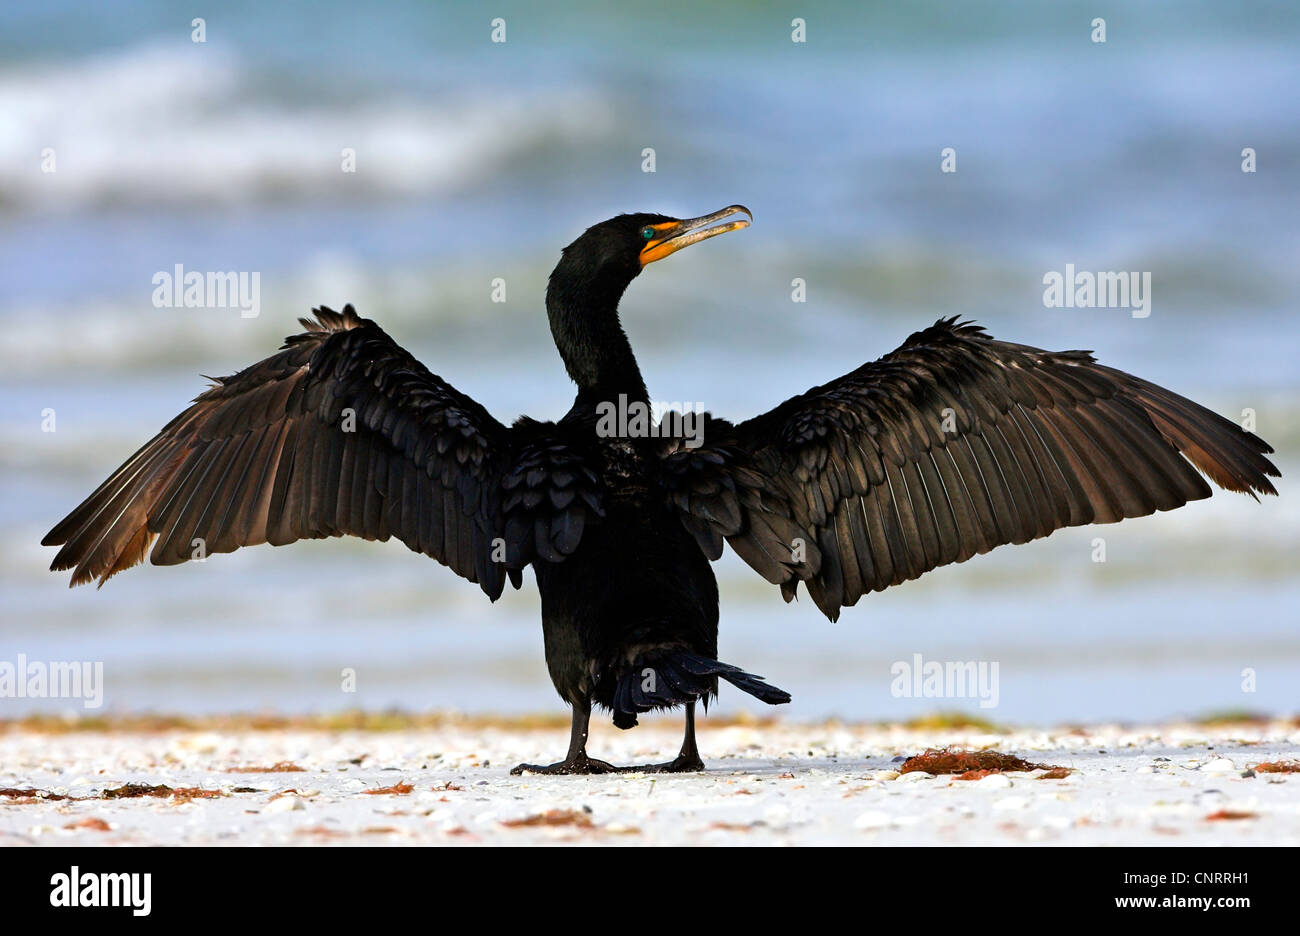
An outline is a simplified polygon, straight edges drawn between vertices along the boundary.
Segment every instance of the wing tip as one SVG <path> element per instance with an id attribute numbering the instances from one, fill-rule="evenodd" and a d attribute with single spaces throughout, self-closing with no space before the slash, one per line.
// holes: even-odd
<path id="1" fill-rule="evenodd" d="M 298 319 L 309 332 L 328 332 L 348 330 L 357 327 L 362 324 L 362 320 L 351 303 L 346 303 L 340 312 L 326 305 L 313 308 L 312 312 L 315 317 L 314 321 L 305 317 Z"/>

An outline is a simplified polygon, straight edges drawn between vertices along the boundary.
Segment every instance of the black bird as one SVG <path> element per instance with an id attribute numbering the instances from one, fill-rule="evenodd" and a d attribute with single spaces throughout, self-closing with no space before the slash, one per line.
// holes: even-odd
<path id="1" fill-rule="evenodd" d="M 531 564 L 541 597 L 546 659 L 554 685 L 573 711 L 568 757 L 550 766 L 519 765 L 515 772 L 592 773 L 617 770 L 585 753 L 591 705 L 607 708 L 620 728 L 635 726 L 639 712 L 685 705 L 685 740 L 673 762 L 625 770 L 702 770 L 694 735 L 694 703 L 715 697 L 720 678 L 770 704 L 788 702 L 790 695 L 717 658 L 718 594 L 711 565 L 727 544 L 790 601 L 801 583 L 831 621 L 863 596 L 1007 543 L 1025 543 L 1065 527 L 1150 515 L 1212 494 L 1199 470 L 1228 491 L 1275 494 L 1271 449 L 1261 438 L 1186 398 L 1095 361 L 1088 351 L 1050 352 L 991 339 L 980 327 L 948 318 L 910 336 L 897 350 L 740 424 L 694 413 L 645 420 L 649 394 L 618 316 L 619 299 L 645 266 L 691 244 L 749 225 L 738 205 L 692 220 L 628 213 L 591 227 L 565 249 L 549 280 L 546 303 L 553 338 L 579 393 L 558 423 L 522 418 L 509 427 L 423 366 L 369 319 L 323 307 L 273 356 L 214 383 L 43 539 L 61 547 L 51 569 L 73 571 L 71 584 L 100 581 L 149 557 L 158 566 L 256 544 L 345 535 L 384 540 L 392 535 L 477 584 L 493 600 Z"/>

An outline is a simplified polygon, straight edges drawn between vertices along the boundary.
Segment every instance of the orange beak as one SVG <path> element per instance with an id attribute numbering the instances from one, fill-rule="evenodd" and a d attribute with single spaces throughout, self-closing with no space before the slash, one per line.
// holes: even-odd
<path id="1" fill-rule="evenodd" d="M 653 226 L 656 235 L 645 244 L 640 253 L 641 267 L 661 259 L 685 247 L 724 233 L 749 227 L 753 214 L 743 205 L 733 205 L 710 214 L 694 219 L 666 222 Z M 748 219 L 737 219 L 721 224 L 716 223 L 740 213 L 746 215 Z"/>

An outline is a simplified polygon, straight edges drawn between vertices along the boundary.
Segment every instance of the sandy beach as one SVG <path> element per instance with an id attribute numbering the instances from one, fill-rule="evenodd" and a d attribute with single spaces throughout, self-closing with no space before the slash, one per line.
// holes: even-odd
<path id="1" fill-rule="evenodd" d="M 566 728 L 548 721 L 430 718 L 375 729 L 308 720 L 211 719 L 201 723 L 130 721 L 87 726 L 10 722 L 0 736 L 0 845 L 133 844 L 909 844 L 1300 844 L 1300 723 L 1293 719 L 1035 730 L 945 726 L 704 722 L 699 738 L 707 772 L 672 776 L 637 774 L 585 777 L 509 776 L 515 763 L 554 760 L 565 748 Z M 671 757 L 678 741 L 676 725 L 660 719 L 629 733 L 597 727 L 590 751 L 615 763 L 639 763 Z M 1016 755 L 1034 768 L 932 774 L 940 760 L 908 760 L 942 749 Z"/>

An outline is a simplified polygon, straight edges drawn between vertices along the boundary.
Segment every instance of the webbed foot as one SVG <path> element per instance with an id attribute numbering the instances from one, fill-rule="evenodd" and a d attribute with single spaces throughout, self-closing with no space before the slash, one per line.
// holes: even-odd
<path id="1" fill-rule="evenodd" d="M 623 770 L 603 761 L 590 758 L 584 754 L 563 761 L 548 765 L 519 764 L 509 772 L 515 777 L 526 773 L 544 775 L 582 775 L 616 773 Z"/>
<path id="2" fill-rule="evenodd" d="M 670 762 L 618 768 L 620 772 L 629 773 L 678 773 L 697 772 L 705 770 L 705 766 L 698 754 L 688 755 L 680 754 L 677 758 Z"/>

